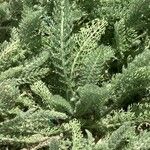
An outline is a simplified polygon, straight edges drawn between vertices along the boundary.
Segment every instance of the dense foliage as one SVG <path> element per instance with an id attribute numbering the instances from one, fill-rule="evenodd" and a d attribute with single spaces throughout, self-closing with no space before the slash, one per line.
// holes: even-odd
<path id="1" fill-rule="evenodd" d="M 150 150 L 150 0 L 46 0 L 1 0 L 0 3 L 0 150 L 7 150 L 81 150 Z"/>

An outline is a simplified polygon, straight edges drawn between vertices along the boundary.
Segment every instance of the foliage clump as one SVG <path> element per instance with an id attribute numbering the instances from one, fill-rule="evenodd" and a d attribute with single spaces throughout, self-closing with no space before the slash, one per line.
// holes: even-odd
<path id="1" fill-rule="evenodd" d="M 86 0 L 1 0 L 0 3 L 0 149 L 17 150 L 75 150 L 150 150 L 150 62 L 150 0 L 144 0 Z"/>

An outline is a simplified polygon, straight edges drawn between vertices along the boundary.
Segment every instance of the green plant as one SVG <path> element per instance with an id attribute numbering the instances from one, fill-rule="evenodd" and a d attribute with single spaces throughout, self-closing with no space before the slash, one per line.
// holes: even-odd
<path id="1" fill-rule="evenodd" d="M 66 0 L 56 0 L 52 1 L 40 0 L 5 0 L 0 2 L 0 89 L 0 149 L 20 150 L 21 149 L 40 150 L 44 149 L 51 150 L 118 150 L 135 150 L 139 149 L 144 150 L 149 150 L 150 118 L 150 61 L 149 18 L 149 12 L 150 2 L 147 0 L 104 0 L 100 1 L 96 0 L 76 0 L 72 1 Z"/>

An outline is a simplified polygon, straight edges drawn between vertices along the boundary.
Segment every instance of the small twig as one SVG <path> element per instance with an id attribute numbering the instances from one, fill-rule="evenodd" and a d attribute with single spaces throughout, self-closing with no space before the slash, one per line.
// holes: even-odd
<path id="1" fill-rule="evenodd" d="M 11 29 L 13 27 L 9 26 L 0 26 L 0 30 L 7 29 Z"/>
<path id="2" fill-rule="evenodd" d="M 53 140 L 57 140 L 57 141 L 61 138 L 58 136 L 54 137 L 52 137 L 47 140 L 40 143 L 36 146 L 35 147 L 30 149 L 31 150 L 37 150 L 41 148 L 43 148 L 49 145 L 49 143 L 53 141 Z"/>

